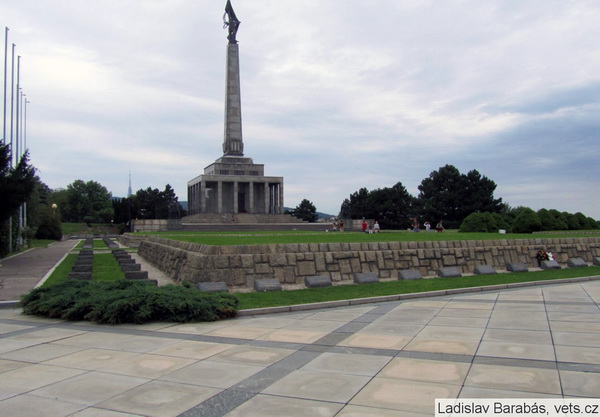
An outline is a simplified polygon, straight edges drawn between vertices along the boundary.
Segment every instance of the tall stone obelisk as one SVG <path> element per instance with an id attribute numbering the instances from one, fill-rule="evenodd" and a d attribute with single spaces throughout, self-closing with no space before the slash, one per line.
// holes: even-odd
<path id="1" fill-rule="evenodd" d="M 223 148 L 224 156 L 243 156 L 243 141 L 242 132 L 241 109 L 240 75 L 239 62 L 239 48 L 236 38 L 236 34 L 240 23 L 235 14 L 229 0 L 226 3 L 225 13 L 230 19 L 224 22 L 228 29 L 229 33 L 228 38 L 229 42 L 227 46 L 227 63 L 225 109 L 225 126 Z"/>
<path id="2" fill-rule="evenodd" d="M 273 214 L 279 215 L 283 213 L 284 202 L 283 195 L 283 177 L 264 176 L 264 164 L 255 164 L 252 158 L 244 156 L 244 147 L 242 135 L 239 52 L 236 35 L 240 22 L 235 15 L 230 0 L 228 0 L 225 8 L 224 25 L 228 30 L 226 73 L 225 119 L 223 149 L 223 155 L 204 169 L 204 174 L 196 177 L 188 182 L 188 209 L 190 216 L 186 217 L 186 222 L 197 222 L 214 221 L 214 217 L 209 216 L 214 213 L 231 215 L 244 214 L 263 214 L 263 221 Z"/>

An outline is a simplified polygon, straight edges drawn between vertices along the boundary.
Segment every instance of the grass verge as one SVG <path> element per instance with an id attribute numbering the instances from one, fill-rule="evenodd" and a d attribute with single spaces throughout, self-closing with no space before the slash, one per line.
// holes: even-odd
<path id="1" fill-rule="evenodd" d="M 94 254 L 92 274 L 94 280 L 101 281 L 114 281 L 124 279 L 124 274 L 112 253 L 106 253 L 104 254 Z M 42 286 L 44 288 L 62 283 L 69 280 L 68 275 L 71 272 L 78 255 L 74 253 L 67 255 L 63 261 L 56 268 Z"/>
<path id="2" fill-rule="evenodd" d="M 549 233 L 541 234 L 511 234 L 489 233 L 460 233 L 456 231 L 446 231 L 442 233 L 429 232 L 386 231 L 376 234 L 371 234 L 359 232 L 308 232 L 304 231 L 234 232 L 188 232 L 184 231 L 174 232 L 168 232 L 136 233 L 132 235 L 151 235 L 156 237 L 209 245 L 238 245 L 316 243 L 344 243 L 367 242 L 398 242 L 421 241 L 489 240 L 540 239 L 546 238 L 595 237 L 600 236 L 600 231 L 596 234 L 591 235 L 577 232 L 556 234 Z"/>
<path id="3" fill-rule="evenodd" d="M 468 276 L 457 278 L 438 278 L 415 280 L 402 280 L 359 285 L 342 285 L 333 287 L 258 293 L 239 293 L 235 294 L 239 301 L 240 310 L 248 309 L 293 305 L 342 300 L 422 292 L 503 284 L 592 276 L 600 275 L 600 267 L 577 268 L 519 273 L 504 273 L 493 275 L 486 275 Z"/>

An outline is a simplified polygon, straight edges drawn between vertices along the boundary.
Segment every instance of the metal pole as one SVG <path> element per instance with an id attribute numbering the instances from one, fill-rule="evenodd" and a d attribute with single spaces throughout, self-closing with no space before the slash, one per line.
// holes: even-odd
<path id="1" fill-rule="evenodd" d="M 13 166 L 13 157 L 12 159 L 13 151 L 12 153 L 13 147 L 13 132 L 14 110 L 14 61 L 15 45 L 13 42 L 12 47 L 11 68 L 11 109 L 10 114 L 11 112 L 10 123 L 10 152 L 11 150 L 10 168 L 14 167 Z"/>
<path id="2" fill-rule="evenodd" d="M 25 98 L 24 105 L 24 120 L 23 131 L 24 145 L 23 149 L 25 153 L 27 150 L 27 104 L 31 102 Z M 23 226 L 27 228 L 27 202 L 24 202 L 23 207 Z"/>
<path id="3" fill-rule="evenodd" d="M 10 115 L 11 113 L 10 122 L 10 167 L 12 170 L 13 164 L 12 150 L 13 140 L 13 126 L 14 104 L 14 61 L 15 45 L 13 42 L 12 46 L 11 67 L 11 106 Z M 10 216 L 9 221 L 9 253 L 11 253 L 13 249 L 12 240 L 12 230 L 13 216 Z"/>
<path id="4" fill-rule="evenodd" d="M 8 53 L 8 34 L 9 28 L 5 26 L 5 40 L 4 63 L 4 73 L 3 96 L 3 130 L 2 143 L 5 144 L 6 142 L 6 127 L 7 117 L 6 113 L 7 109 L 7 65 L 8 59 L 7 61 Z"/>
<path id="5" fill-rule="evenodd" d="M 25 99 L 24 105 L 25 103 L 24 112 L 24 124 L 23 128 L 24 146 L 24 151 L 26 151 L 28 150 L 27 145 L 27 104 L 31 103 L 29 100 Z"/>
<path id="6" fill-rule="evenodd" d="M 16 152 L 13 152 L 15 159 L 15 165 L 19 164 L 19 156 L 20 158 L 19 149 L 19 143 L 20 139 L 19 134 L 19 128 L 20 120 L 19 116 L 20 100 L 21 93 L 20 82 L 20 61 L 21 57 L 17 55 L 17 61 L 16 96 L 16 129 L 15 136 Z"/>

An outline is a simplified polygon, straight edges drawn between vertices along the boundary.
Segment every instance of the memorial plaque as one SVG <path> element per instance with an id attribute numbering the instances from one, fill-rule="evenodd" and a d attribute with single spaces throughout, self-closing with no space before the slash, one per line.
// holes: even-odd
<path id="1" fill-rule="evenodd" d="M 354 276 L 354 282 L 358 284 L 363 284 L 374 283 L 379 282 L 379 278 L 375 273 L 369 272 L 365 272 L 367 273 L 355 273 Z"/>
<path id="2" fill-rule="evenodd" d="M 515 263 L 508 263 L 506 269 L 510 272 L 528 272 L 528 268 L 526 264 L 517 262 Z"/>
<path id="3" fill-rule="evenodd" d="M 228 288 L 225 282 L 220 281 L 218 282 L 200 282 L 197 286 L 200 291 L 209 292 L 227 292 Z"/>
<path id="4" fill-rule="evenodd" d="M 93 266 L 90 262 L 90 264 L 83 264 L 73 265 L 72 272 L 87 272 L 91 273 L 92 271 Z"/>
<path id="5" fill-rule="evenodd" d="M 148 279 L 148 272 L 146 271 L 125 271 L 125 278 L 131 280 L 135 280 Z"/>
<path id="6" fill-rule="evenodd" d="M 130 263 L 126 264 L 120 264 L 121 270 L 124 272 L 137 271 L 141 271 L 141 265 L 136 263 Z"/>
<path id="7" fill-rule="evenodd" d="M 254 285 L 255 290 L 259 292 L 274 291 L 278 291 L 282 290 L 281 284 L 278 279 L 261 279 L 255 280 Z"/>
<path id="8" fill-rule="evenodd" d="M 462 277 L 462 273 L 460 271 L 457 267 L 443 267 L 439 269 L 438 269 L 437 273 L 439 277 L 445 278 L 458 277 Z"/>
<path id="9" fill-rule="evenodd" d="M 571 268 L 582 267 L 588 267 L 588 265 L 586 261 L 582 258 L 569 258 L 567 262 L 567 266 Z"/>
<path id="10" fill-rule="evenodd" d="M 305 286 L 309 288 L 318 287 L 327 287 L 332 286 L 332 282 L 330 277 L 328 276 L 308 276 L 310 277 L 305 277 L 304 282 L 305 282 Z"/>
<path id="11" fill-rule="evenodd" d="M 488 265 L 477 265 L 474 270 L 474 274 L 479 275 L 481 275 L 496 274 L 497 272 L 492 266 Z"/>
<path id="12" fill-rule="evenodd" d="M 84 280 L 92 280 L 92 273 L 91 271 L 89 272 L 70 272 L 68 275 L 69 279 Z"/>
<path id="13" fill-rule="evenodd" d="M 402 270 L 400 271 L 399 272 L 399 279 L 407 280 L 411 280 L 422 279 L 422 277 L 421 273 L 417 270 Z"/>
<path id="14" fill-rule="evenodd" d="M 544 270 L 550 270 L 557 269 L 561 269 L 561 267 L 556 260 L 543 260 L 542 262 L 541 260 L 540 267 Z"/>

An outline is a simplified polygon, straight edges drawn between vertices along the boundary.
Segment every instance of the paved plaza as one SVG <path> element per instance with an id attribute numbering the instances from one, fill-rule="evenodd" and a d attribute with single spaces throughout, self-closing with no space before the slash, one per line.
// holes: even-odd
<path id="1" fill-rule="evenodd" d="M 23 316 L 18 309 L 0 309 L 0 416 L 241 416 L 245 417 L 292 416 L 433 416 L 435 398 L 515 398 L 600 397 L 600 280 L 472 294 L 467 294 L 232 319 L 213 323 L 125 325 L 113 326 Z"/>

